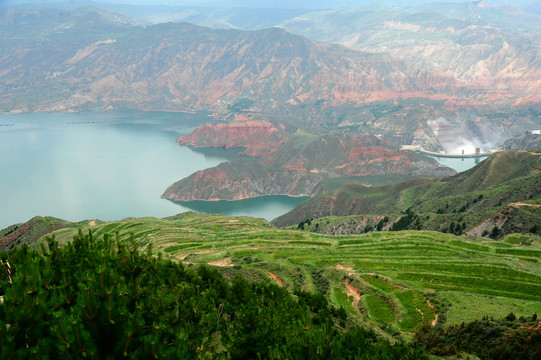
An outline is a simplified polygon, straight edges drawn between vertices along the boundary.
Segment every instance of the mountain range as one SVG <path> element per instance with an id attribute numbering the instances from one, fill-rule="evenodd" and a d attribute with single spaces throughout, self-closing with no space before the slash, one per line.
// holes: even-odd
<path id="1" fill-rule="evenodd" d="M 476 91 L 462 88 L 454 79 L 438 76 L 409 67 L 387 55 L 369 54 L 334 45 L 320 43 L 274 28 L 253 32 L 214 30 L 185 23 L 178 24 L 170 23 L 144 27 L 128 25 L 126 19 L 94 8 L 84 8 L 69 13 L 47 10 L 37 12 L 10 10 L 4 13 L 1 26 L 3 57 L 0 70 L 2 77 L 2 112 L 62 110 L 75 111 L 98 107 L 106 108 L 133 107 L 150 110 L 187 110 L 194 107 L 216 109 L 222 104 L 243 97 L 251 97 L 259 108 L 271 110 L 286 105 L 311 104 L 317 100 L 330 106 L 343 104 L 349 101 L 359 104 L 382 100 L 417 97 L 441 100 L 447 96 L 460 97 L 459 93 L 471 93 Z M 54 89 L 43 94 L 43 89 Z"/>
<path id="2" fill-rule="evenodd" d="M 390 137 L 394 131 L 406 136 L 418 130 L 417 119 L 444 117 L 457 121 L 472 114 L 490 122 L 494 128 L 503 131 L 505 119 L 499 118 L 503 112 L 517 114 L 513 120 L 516 133 L 536 127 L 539 99 L 539 17 L 508 8 L 458 4 L 440 5 L 404 9 L 382 6 L 355 7 L 290 15 L 289 19 L 282 15 L 274 22 L 260 23 L 270 28 L 246 25 L 233 29 L 211 29 L 183 23 L 166 23 L 144 26 L 132 17 L 89 7 L 69 11 L 53 9 L 29 10 L 8 9 L 0 12 L 0 47 L 5 55 L 0 64 L 0 93 L 3 97 L 1 112 L 54 111 L 76 111 L 98 107 L 104 108 L 133 107 L 148 110 L 185 110 L 206 107 L 222 118 L 231 113 L 230 105 L 243 98 L 255 101 L 251 110 L 263 115 L 298 124 L 330 127 L 367 124 L 372 130 Z M 400 109 L 383 114 L 369 106 L 375 103 Z M 237 8 L 238 19 L 260 19 L 265 14 L 246 16 Z M 395 117 L 402 117 L 407 124 L 401 126 Z"/>
<path id="3" fill-rule="evenodd" d="M 390 54 L 412 65 L 450 76 L 473 87 L 481 87 L 488 90 L 481 103 L 506 92 L 510 94 L 530 94 L 520 100 L 529 103 L 539 102 L 540 86 L 540 49 L 538 40 L 541 33 L 541 23 L 537 15 L 528 14 L 513 8 L 487 5 L 483 2 L 455 4 L 431 4 L 409 9 L 386 7 L 349 8 L 309 13 L 286 22 L 284 28 L 289 31 L 322 41 L 338 43 L 364 51 Z"/>
<path id="4" fill-rule="evenodd" d="M 341 7 L 325 10 L 287 9 L 258 9 L 238 7 L 184 7 L 168 8 L 160 11 L 159 7 L 147 8 L 143 12 L 130 12 L 151 22 L 162 21 L 183 21 L 214 28 L 254 30 L 276 26 L 312 39 L 340 44 L 369 52 L 389 53 L 415 66 L 449 74 L 474 86 L 486 86 L 487 82 L 500 91 L 504 90 L 538 92 L 540 87 L 535 80 L 539 70 L 539 45 L 537 39 L 541 29 L 536 9 L 538 2 L 521 5 L 515 1 L 512 6 L 484 1 L 473 2 L 416 4 L 409 2 L 408 6 L 393 4 L 399 6 L 369 4 Z"/>

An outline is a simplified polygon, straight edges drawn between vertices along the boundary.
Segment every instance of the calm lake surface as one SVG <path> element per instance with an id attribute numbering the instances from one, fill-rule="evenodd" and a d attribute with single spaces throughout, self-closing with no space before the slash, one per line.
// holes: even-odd
<path id="1" fill-rule="evenodd" d="M 444 157 L 430 156 L 437 160 L 438 162 L 455 170 L 458 172 L 462 172 L 467 170 L 475 166 L 479 163 L 483 161 L 489 157 L 485 156 L 476 158 L 452 158 Z"/>
<path id="2" fill-rule="evenodd" d="M 178 136 L 186 134 L 210 119 L 205 112 L 194 114 L 123 110 L 111 112 L 95 111 L 72 114 L 33 113 L 18 115 L 0 115 L 0 230 L 14 223 L 24 222 L 37 215 L 52 216 L 72 221 L 91 219 L 118 220 L 128 217 L 141 217 L 145 216 L 164 217 L 191 210 L 208 213 L 220 213 L 226 215 L 247 215 L 270 220 L 292 209 L 305 199 L 273 196 L 242 201 L 209 203 L 195 202 L 180 205 L 159 197 L 168 186 L 198 170 L 214 166 L 237 156 L 235 152 L 218 149 L 207 151 L 195 151 L 187 147 L 181 147 L 174 141 Z"/>

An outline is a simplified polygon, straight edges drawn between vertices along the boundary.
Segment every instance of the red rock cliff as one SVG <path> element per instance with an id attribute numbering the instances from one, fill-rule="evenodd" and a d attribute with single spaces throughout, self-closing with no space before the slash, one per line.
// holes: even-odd
<path id="1" fill-rule="evenodd" d="M 241 154 L 266 158 L 276 150 L 279 146 L 287 137 L 284 126 L 276 126 L 265 120 L 261 121 L 249 120 L 247 121 L 235 121 L 230 123 L 210 124 L 206 124 L 197 128 L 191 133 L 185 136 L 181 136 L 177 140 L 180 144 L 195 147 L 222 147 L 227 149 L 243 147 L 247 149 Z"/>

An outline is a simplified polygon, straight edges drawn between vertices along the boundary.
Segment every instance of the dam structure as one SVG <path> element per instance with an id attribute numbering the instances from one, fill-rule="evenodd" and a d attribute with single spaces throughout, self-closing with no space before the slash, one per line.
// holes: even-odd
<path id="1" fill-rule="evenodd" d="M 488 157 L 493 153 L 499 151 L 498 149 L 492 149 L 488 152 L 481 153 L 479 146 L 475 149 L 475 153 L 471 153 L 465 154 L 464 152 L 461 154 L 448 154 L 443 151 L 439 152 L 429 151 L 424 149 L 419 145 L 404 145 L 400 148 L 403 150 L 408 150 L 415 151 L 419 153 L 427 155 L 436 157 L 455 158 L 477 158 Z"/>

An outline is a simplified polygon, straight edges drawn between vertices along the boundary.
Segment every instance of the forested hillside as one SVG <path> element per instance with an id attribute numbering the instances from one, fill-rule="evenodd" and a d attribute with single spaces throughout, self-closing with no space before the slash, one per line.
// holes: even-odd
<path id="1" fill-rule="evenodd" d="M 146 359 L 229 358 L 238 359 L 261 358 L 293 358 L 422 359 L 427 357 L 411 346 L 391 343 L 352 323 L 344 309 L 330 306 L 324 296 L 299 290 L 293 294 L 269 281 L 250 283 L 240 276 L 228 281 L 217 271 L 205 266 L 187 270 L 179 263 L 153 256 L 151 247 L 141 251 L 135 241 L 103 236 L 98 238 L 80 233 L 63 248 L 52 237 L 42 244 L 42 254 L 23 246 L 0 254 L 0 357 L 4 359 L 113 358 Z"/>

